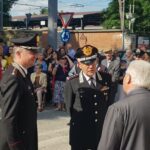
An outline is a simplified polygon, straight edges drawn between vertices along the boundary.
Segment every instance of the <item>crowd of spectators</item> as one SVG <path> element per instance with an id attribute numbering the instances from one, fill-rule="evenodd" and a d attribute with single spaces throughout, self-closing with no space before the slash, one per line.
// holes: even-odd
<path id="1" fill-rule="evenodd" d="M 43 102 L 43 98 L 47 105 L 48 104 L 52 104 L 52 105 L 57 108 L 55 109 L 61 111 L 65 110 L 64 97 L 63 95 L 64 87 L 67 77 L 71 75 L 77 74 L 80 70 L 78 67 L 75 56 L 76 50 L 74 50 L 72 46 L 69 42 L 66 46 L 60 46 L 58 50 L 54 50 L 51 45 L 48 45 L 46 49 L 37 54 L 37 58 L 33 67 L 29 69 L 31 80 L 34 86 L 36 95 L 37 95 L 38 109 L 40 111 L 42 111 L 44 106 Z M 113 77 L 114 76 L 113 74 L 117 72 L 118 75 L 116 79 L 112 79 L 112 83 L 118 84 L 117 85 L 117 90 L 115 95 L 115 99 L 116 101 L 124 96 L 122 89 L 122 83 L 125 72 L 128 66 L 132 60 L 144 60 L 150 62 L 150 50 L 144 50 L 136 49 L 135 51 L 131 50 L 127 50 L 123 52 L 115 51 L 110 51 L 107 53 L 103 53 L 101 52 L 98 58 L 99 58 L 98 70 L 102 71 L 107 72 Z M 9 46 L 9 47 L 4 43 L 5 44 L 0 44 L 0 80 L 2 77 L 2 75 L 5 70 L 13 63 L 13 46 Z M 117 62 L 120 66 L 116 69 L 114 66 L 114 70 L 109 71 L 109 67 L 112 62 Z M 109 63 L 108 62 L 105 67 L 105 61 L 104 63 L 105 58 Z"/>

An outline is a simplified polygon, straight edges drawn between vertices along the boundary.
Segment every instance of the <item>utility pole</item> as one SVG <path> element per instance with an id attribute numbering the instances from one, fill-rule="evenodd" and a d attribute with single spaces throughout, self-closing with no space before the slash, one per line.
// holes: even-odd
<path id="1" fill-rule="evenodd" d="M 131 29 L 131 19 L 132 15 L 131 10 L 132 6 L 131 8 L 131 3 L 129 6 L 129 32 Z"/>
<path id="2" fill-rule="evenodd" d="M 134 25 L 135 19 L 134 15 L 135 9 L 134 0 L 133 1 L 133 5 L 130 4 L 129 7 L 129 13 L 126 14 L 126 17 L 129 21 L 129 30 L 132 34 L 134 31 Z"/>
<path id="3" fill-rule="evenodd" d="M 119 8 L 120 16 L 121 23 L 122 37 L 122 50 L 124 50 L 125 36 L 125 0 L 118 0 L 119 4 Z"/>
<path id="4" fill-rule="evenodd" d="M 28 13 L 27 12 L 25 21 L 26 25 L 26 26 L 27 31 L 29 27 L 29 23 L 32 15 L 31 13 Z"/>
<path id="5" fill-rule="evenodd" d="M 132 10 L 133 18 L 131 19 L 132 27 L 132 34 L 134 31 L 134 24 L 135 20 L 134 16 L 135 10 L 135 0 L 133 0 Z"/>
<path id="6" fill-rule="evenodd" d="M 57 27 L 58 11 L 58 0 L 48 0 L 48 42 L 56 51 L 57 47 Z"/>
<path id="7" fill-rule="evenodd" d="M 4 30 L 3 29 L 3 0 L 0 0 L 0 31 Z"/>

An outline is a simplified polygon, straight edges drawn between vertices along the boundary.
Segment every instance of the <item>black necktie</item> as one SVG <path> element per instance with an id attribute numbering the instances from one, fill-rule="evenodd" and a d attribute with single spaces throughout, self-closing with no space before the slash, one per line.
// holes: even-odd
<path id="1" fill-rule="evenodd" d="M 90 83 L 91 88 L 95 88 L 94 80 L 91 76 L 90 81 L 91 81 L 91 85 Z"/>

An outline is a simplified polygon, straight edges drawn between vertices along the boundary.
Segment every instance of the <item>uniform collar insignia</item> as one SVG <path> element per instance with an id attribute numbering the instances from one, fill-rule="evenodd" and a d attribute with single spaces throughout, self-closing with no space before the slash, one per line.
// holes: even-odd
<path id="1" fill-rule="evenodd" d="M 18 69 L 20 73 L 21 73 L 24 78 L 26 77 L 26 75 L 24 71 L 22 69 L 18 64 L 14 62 L 13 64 L 12 62 L 12 66 L 17 69 Z M 13 74 L 13 73 L 12 72 L 12 74 Z"/>
<path id="2" fill-rule="evenodd" d="M 83 83 L 84 81 L 83 77 L 83 73 L 84 72 L 80 71 L 79 76 L 79 83 Z"/>

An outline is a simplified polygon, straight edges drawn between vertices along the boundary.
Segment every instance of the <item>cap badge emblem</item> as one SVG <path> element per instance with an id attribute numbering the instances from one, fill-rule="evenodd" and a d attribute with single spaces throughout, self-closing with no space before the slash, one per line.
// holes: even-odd
<path id="1" fill-rule="evenodd" d="M 84 47 L 83 50 L 83 54 L 86 56 L 90 56 L 92 53 L 92 47 L 88 46 L 89 47 Z"/>

